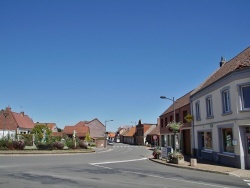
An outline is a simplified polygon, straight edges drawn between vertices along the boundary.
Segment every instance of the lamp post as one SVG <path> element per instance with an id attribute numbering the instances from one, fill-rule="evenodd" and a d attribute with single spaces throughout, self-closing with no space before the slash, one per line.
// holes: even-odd
<path id="1" fill-rule="evenodd" d="M 112 120 L 105 120 L 105 148 L 107 144 L 107 133 L 108 135 L 107 130 L 106 126 L 107 122 L 114 121 Z"/>
<path id="2" fill-rule="evenodd" d="M 174 102 L 175 104 L 174 96 L 171 100 L 171 98 L 168 98 L 164 96 L 160 96 L 161 99 L 167 99 L 172 101 L 173 103 L 173 112 L 174 118 L 174 122 L 176 122 L 175 115 L 175 107 Z"/>
<path id="3" fill-rule="evenodd" d="M 6 117 L 10 114 L 5 110 L 3 113 L 3 114 L 5 118 L 3 132 L 3 137 L 4 139 L 4 135 L 6 124 Z"/>

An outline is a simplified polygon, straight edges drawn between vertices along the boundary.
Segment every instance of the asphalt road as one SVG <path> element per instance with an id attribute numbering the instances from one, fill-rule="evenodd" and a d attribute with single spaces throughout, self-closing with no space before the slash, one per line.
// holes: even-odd
<path id="1" fill-rule="evenodd" d="M 108 150 L 99 150 L 95 153 L 86 154 L 54 155 L 18 155 L 0 156 L 0 188 L 60 188 L 65 188 L 71 187 L 82 188 L 144 188 L 148 187 L 157 188 L 179 188 L 183 187 L 188 188 L 232 188 L 249 187 L 242 179 L 237 177 L 183 169 L 163 165 L 147 160 L 152 152 L 144 147 L 119 144 L 115 143 L 114 147 L 110 145 Z"/>

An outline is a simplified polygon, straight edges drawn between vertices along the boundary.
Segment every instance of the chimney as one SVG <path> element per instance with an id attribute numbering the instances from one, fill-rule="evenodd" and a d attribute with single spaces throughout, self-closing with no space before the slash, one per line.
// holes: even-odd
<path id="1" fill-rule="evenodd" d="M 226 63 L 226 59 L 225 61 L 224 57 L 221 57 L 220 66 L 221 67 Z"/>
<path id="2" fill-rule="evenodd" d="M 22 114 L 20 115 L 24 116 L 24 112 L 23 111 L 19 113 Z"/>
<path id="3" fill-rule="evenodd" d="M 6 107 L 6 111 L 11 111 L 11 107 L 7 106 L 9 107 Z"/>

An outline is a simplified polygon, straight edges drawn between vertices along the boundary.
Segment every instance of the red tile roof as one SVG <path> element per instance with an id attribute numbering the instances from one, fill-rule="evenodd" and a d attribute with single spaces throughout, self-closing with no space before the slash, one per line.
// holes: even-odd
<path id="1" fill-rule="evenodd" d="M 159 125 L 155 127 L 148 135 L 160 135 L 160 126 Z"/>
<path id="2" fill-rule="evenodd" d="M 69 135 L 73 135 L 75 129 L 76 133 L 76 135 L 79 137 L 83 137 L 87 135 L 88 132 L 89 134 L 89 127 L 87 126 L 65 126 L 63 132 L 63 134 Z"/>
<path id="3" fill-rule="evenodd" d="M 24 115 L 20 113 L 12 112 L 12 114 L 14 117 L 16 122 L 19 127 L 20 128 L 33 129 L 34 127 L 34 122 L 30 119 L 28 115 Z"/>
<path id="4" fill-rule="evenodd" d="M 134 136 L 136 131 L 136 127 L 131 127 L 131 129 L 127 132 L 128 133 L 123 136 L 130 137 Z"/>
<path id="5" fill-rule="evenodd" d="M 239 54 L 229 61 L 227 62 L 210 76 L 210 77 L 198 87 L 196 88 L 192 94 L 193 95 L 199 91 L 209 86 L 215 82 L 221 79 L 227 75 L 239 69 L 249 68 L 250 66 L 250 47 L 247 48 Z"/>

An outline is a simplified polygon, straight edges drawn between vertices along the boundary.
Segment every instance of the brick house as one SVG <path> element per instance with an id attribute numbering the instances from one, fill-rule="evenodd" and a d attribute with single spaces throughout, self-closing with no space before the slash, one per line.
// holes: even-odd
<path id="1" fill-rule="evenodd" d="M 141 123 L 141 120 L 139 120 L 138 125 L 136 125 L 135 141 L 135 144 L 138 145 L 145 145 L 146 141 L 146 138 L 149 133 L 156 127 L 156 124 Z"/>
<path id="2" fill-rule="evenodd" d="M 164 147 L 165 146 L 170 146 L 174 148 L 180 145 L 180 148 L 183 154 L 187 155 L 191 155 L 191 123 L 186 121 L 185 118 L 187 114 L 191 114 L 190 101 L 189 99 L 191 92 L 190 92 L 176 100 L 174 102 L 167 110 L 160 115 L 160 145 Z M 176 122 L 182 122 L 183 126 L 181 128 L 181 132 L 177 133 L 174 137 L 174 133 L 168 129 L 167 125 L 174 120 L 174 110 L 175 112 L 175 118 Z"/>
<path id="3" fill-rule="evenodd" d="M 22 112 L 18 113 L 14 112 L 13 113 L 10 107 L 6 107 L 6 109 L 0 111 L 0 138 L 6 137 L 8 135 L 12 138 L 14 139 L 16 134 L 30 134 L 31 131 L 34 127 L 34 123 L 30 117 Z"/>

